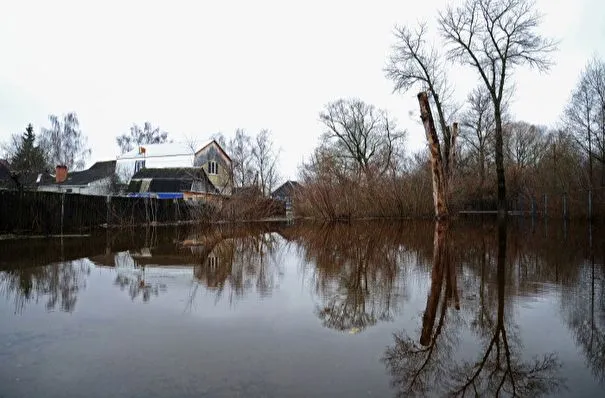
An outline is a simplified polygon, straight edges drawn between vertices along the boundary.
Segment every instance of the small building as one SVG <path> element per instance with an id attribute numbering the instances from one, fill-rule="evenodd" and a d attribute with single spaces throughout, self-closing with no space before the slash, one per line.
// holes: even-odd
<path id="1" fill-rule="evenodd" d="M 193 199 L 206 198 L 220 195 L 220 190 L 216 188 L 202 167 L 178 167 L 173 168 L 144 168 L 136 172 L 132 177 L 128 186 L 127 191 L 128 196 L 143 197 L 154 197 L 162 199 L 172 199 L 176 198 Z"/>
<path id="2" fill-rule="evenodd" d="M 117 173 L 121 181 L 128 183 L 140 171 L 146 168 L 155 169 L 167 168 L 171 169 L 186 168 L 202 168 L 205 172 L 207 177 L 221 195 L 231 195 L 233 187 L 232 172 L 232 163 L 231 159 L 215 139 L 198 145 L 185 143 L 143 144 L 132 150 L 119 156 L 117 160 Z"/>
<path id="3" fill-rule="evenodd" d="M 271 193 L 271 197 L 274 199 L 283 201 L 287 204 L 292 204 L 293 199 L 295 194 L 297 190 L 299 190 L 301 186 L 298 182 L 289 180 L 287 181 Z"/>
<path id="4" fill-rule="evenodd" d="M 93 164 L 89 169 L 70 173 L 66 166 L 57 166 L 55 172 L 54 180 L 49 181 L 47 177 L 44 173 L 39 175 L 37 179 L 38 191 L 52 192 L 75 193 L 90 195 L 107 195 L 112 193 L 115 189 L 116 179 L 115 180 L 116 161 L 101 161 Z"/>

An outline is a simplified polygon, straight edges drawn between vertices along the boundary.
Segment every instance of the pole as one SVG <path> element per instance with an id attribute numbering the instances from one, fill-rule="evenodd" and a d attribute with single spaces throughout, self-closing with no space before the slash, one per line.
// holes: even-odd
<path id="1" fill-rule="evenodd" d="M 592 220 L 592 189 L 589 189 L 588 194 L 588 219 L 591 220 Z"/>
<path id="2" fill-rule="evenodd" d="M 567 220 L 568 218 L 567 201 L 567 194 L 565 191 L 563 194 L 563 216 L 564 220 Z"/>

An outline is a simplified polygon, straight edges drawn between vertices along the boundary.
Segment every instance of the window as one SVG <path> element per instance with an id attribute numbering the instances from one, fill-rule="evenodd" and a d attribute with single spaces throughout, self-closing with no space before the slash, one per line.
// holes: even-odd
<path id="1" fill-rule="evenodd" d="M 211 270 L 214 270 L 218 266 L 219 260 L 216 256 L 209 256 L 208 259 L 208 264 Z"/>
<path id="2" fill-rule="evenodd" d="M 138 160 L 134 162 L 136 163 L 135 164 L 134 171 L 136 173 L 142 169 L 145 168 L 145 160 Z"/>
<path id="3" fill-rule="evenodd" d="M 210 161 L 208 164 L 208 173 L 214 175 L 218 174 L 218 163 L 214 161 Z"/>

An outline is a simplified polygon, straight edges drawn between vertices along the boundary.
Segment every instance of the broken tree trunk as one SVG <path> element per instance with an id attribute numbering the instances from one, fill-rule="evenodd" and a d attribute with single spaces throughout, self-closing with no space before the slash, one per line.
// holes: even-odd
<path id="1" fill-rule="evenodd" d="M 429 145 L 433 186 L 433 195 L 435 212 L 435 216 L 438 220 L 447 218 L 448 214 L 447 197 L 448 191 L 447 187 L 448 183 L 448 179 L 445 173 L 444 164 L 441 152 L 439 138 L 437 134 L 429 102 L 427 92 L 422 92 L 418 94 L 421 117 Z"/>

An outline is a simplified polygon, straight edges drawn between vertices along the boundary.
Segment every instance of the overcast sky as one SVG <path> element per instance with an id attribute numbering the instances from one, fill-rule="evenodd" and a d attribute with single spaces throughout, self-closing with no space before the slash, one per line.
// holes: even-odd
<path id="1" fill-rule="evenodd" d="M 135 123 L 142 125 L 146 121 L 158 125 L 177 141 L 186 136 L 195 136 L 202 140 L 219 131 L 229 137 L 238 126 L 253 134 L 262 128 L 271 129 L 276 146 L 281 148 L 281 162 L 284 178 L 295 178 L 297 167 L 313 150 L 322 131 L 317 115 L 325 104 L 338 98 L 354 96 L 389 111 L 409 133 L 408 145 L 413 151 L 424 146 L 424 133 L 419 123 L 415 92 L 392 94 L 392 83 L 385 78 L 383 70 L 393 41 L 394 24 L 410 24 L 420 20 L 434 21 L 437 12 L 446 2 L 442 0 L 400 1 L 259 1 L 57 1 L 0 0 L 0 141 L 6 141 L 10 134 L 23 131 L 27 123 L 33 123 L 37 133 L 41 126 L 48 126 L 48 115 L 76 112 L 93 153 L 88 165 L 95 161 L 114 159 L 119 152 L 114 138 Z M 512 113 L 517 119 L 554 126 L 585 63 L 594 54 L 605 57 L 605 2 L 601 0 L 538 1 L 538 8 L 545 16 L 541 31 L 562 41 L 554 58 L 556 65 L 548 75 L 521 69 L 515 75 L 516 86 Z M 452 76 L 460 99 L 476 84 L 475 74 L 456 68 Z"/>

